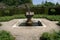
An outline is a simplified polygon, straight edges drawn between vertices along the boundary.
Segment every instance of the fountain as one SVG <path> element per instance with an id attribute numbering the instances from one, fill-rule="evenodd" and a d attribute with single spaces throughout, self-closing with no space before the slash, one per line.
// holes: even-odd
<path id="1" fill-rule="evenodd" d="M 28 27 L 26 28 L 31 27 L 46 27 L 45 23 L 44 22 L 44 21 L 39 18 L 38 19 L 34 18 L 31 18 L 34 16 L 34 12 L 29 12 L 31 13 L 27 12 L 26 12 L 25 16 L 27 17 L 24 19 L 18 19 L 18 21 L 12 26 L 15 27 Z"/>
<path id="2" fill-rule="evenodd" d="M 42 26 L 42 22 L 41 24 L 40 20 L 35 19 L 34 21 L 34 19 L 32 20 L 33 15 L 34 17 L 34 12 L 32 12 L 28 13 L 30 12 L 26 12 L 25 17 L 26 15 L 27 20 L 21 23 L 19 23 L 19 26 Z"/>
<path id="3" fill-rule="evenodd" d="M 30 12 L 30 13 L 27 12 L 25 16 L 26 16 L 27 19 L 26 24 L 28 26 L 33 26 L 33 21 L 30 19 L 33 17 L 34 13 Z"/>
<path id="4" fill-rule="evenodd" d="M 42 26 L 46 27 L 43 21 L 41 21 L 40 17 L 39 19 L 33 18 L 32 17 L 34 16 L 34 12 L 31 12 L 29 7 L 26 5 L 25 6 L 27 10 L 26 14 L 25 15 L 27 19 L 19 19 L 16 24 L 13 25 L 13 27 L 30 27 L 28 26 L 33 27 L 33 26 L 35 27 L 39 26 L 38 27 Z"/>

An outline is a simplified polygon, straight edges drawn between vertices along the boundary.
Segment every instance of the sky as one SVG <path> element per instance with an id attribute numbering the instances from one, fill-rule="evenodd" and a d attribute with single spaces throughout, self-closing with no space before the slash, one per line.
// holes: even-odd
<path id="1" fill-rule="evenodd" d="M 41 1 L 45 2 L 46 0 L 33 0 L 32 1 L 34 5 L 41 4 L 43 2 Z M 46 1 L 56 3 L 58 3 L 56 2 L 60 3 L 60 0 L 48 0 Z"/>

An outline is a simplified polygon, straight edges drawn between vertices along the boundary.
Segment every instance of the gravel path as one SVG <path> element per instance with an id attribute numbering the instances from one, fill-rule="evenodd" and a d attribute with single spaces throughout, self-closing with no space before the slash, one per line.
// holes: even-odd
<path id="1" fill-rule="evenodd" d="M 40 37 L 42 33 L 47 32 L 53 32 L 53 30 L 58 31 L 60 28 L 60 27 L 55 24 L 55 22 L 50 21 L 46 19 L 39 19 L 47 26 L 45 27 L 11 27 L 15 24 L 16 24 L 19 19 L 15 19 L 7 22 L 0 22 L 4 25 L 0 27 L 0 30 L 3 30 L 10 31 L 12 34 L 13 35 L 16 37 L 16 40 L 39 40 L 39 36 Z"/>

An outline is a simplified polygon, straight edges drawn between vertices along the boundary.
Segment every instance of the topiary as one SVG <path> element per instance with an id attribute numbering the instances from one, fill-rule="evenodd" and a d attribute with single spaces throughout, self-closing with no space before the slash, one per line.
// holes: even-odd
<path id="1" fill-rule="evenodd" d="M 56 24 L 60 26 L 60 20 L 59 23 Z"/>

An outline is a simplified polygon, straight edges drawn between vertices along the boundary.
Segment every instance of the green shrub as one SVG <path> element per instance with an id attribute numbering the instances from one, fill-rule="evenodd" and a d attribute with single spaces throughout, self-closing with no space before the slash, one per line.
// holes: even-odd
<path id="1" fill-rule="evenodd" d="M 21 14 L 25 14 L 26 13 L 25 9 L 21 8 L 8 8 L 4 9 L 0 9 L 0 16 L 11 16 L 16 15 L 19 14 L 17 15 Z"/>
<path id="2" fill-rule="evenodd" d="M 55 12 L 55 9 L 52 9 L 49 11 L 54 12 Z"/>
<path id="3" fill-rule="evenodd" d="M 10 11 L 8 10 L 4 10 L 4 15 L 6 16 L 10 16 Z"/>
<path id="4" fill-rule="evenodd" d="M 0 31 L 0 40 L 15 40 L 15 39 L 9 32 L 5 31 Z"/>
<path id="5" fill-rule="evenodd" d="M 41 37 L 40 36 L 40 40 L 60 40 L 60 31 L 58 32 L 53 31 L 55 32 L 51 33 L 43 33 Z"/>
<path id="6" fill-rule="evenodd" d="M 1 26 L 2 26 L 1 22 L 0 25 Z"/>
<path id="7" fill-rule="evenodd" d="M 46 15 L 40 14 L 36 14 L 32 17 L 35 18 L 45 18 L 52 21 L 59 21 L 60 19 L 60 15 Z M 0 17 L 0 21 L 8 21 L 13 19 L 17 19 L 26 18 L 25 15 L 26 14 L 20 14 L 18 15 L 17 13 L 16 15 L 10 16 L 6 16 Z"/>
<path id="8" fill-rule="evenodd" d="M 3 16 L 3 9 L 0 9 L 0 16 Z"/>
<path id="9" fill-rule="evenodd" d="M 59 23 L 56 24 L 60 26 L 60 20 Z"/>
<path id="10" fill-rule="evenodd" d="M 36 14 L 43 14 L 45 12 L 45 8 L 43 7 L 32 7 L 31 10 L 32 11 Z"/>
<path id="11" fill-rule="evenodd" d="M 8 16 L 0 17 L 0 22 L 5 21 L 9 21 L 13 19 L 18 19 L 25 18 L 24 14 L 22 14 L 18 15 Z"/>
<path id="12" fill-rule="evenodd" d="M 60 19 L 60 15 L 48 15 L 45 17 L 49 20 L 54 21 L 59 21 Z"/>
<path id="13" fill-rule="evenodd" d="M 50 40 L 50 34 L 46 32 L 45 33 L 44 32 L 40 38 L 42 40 Z"/>

